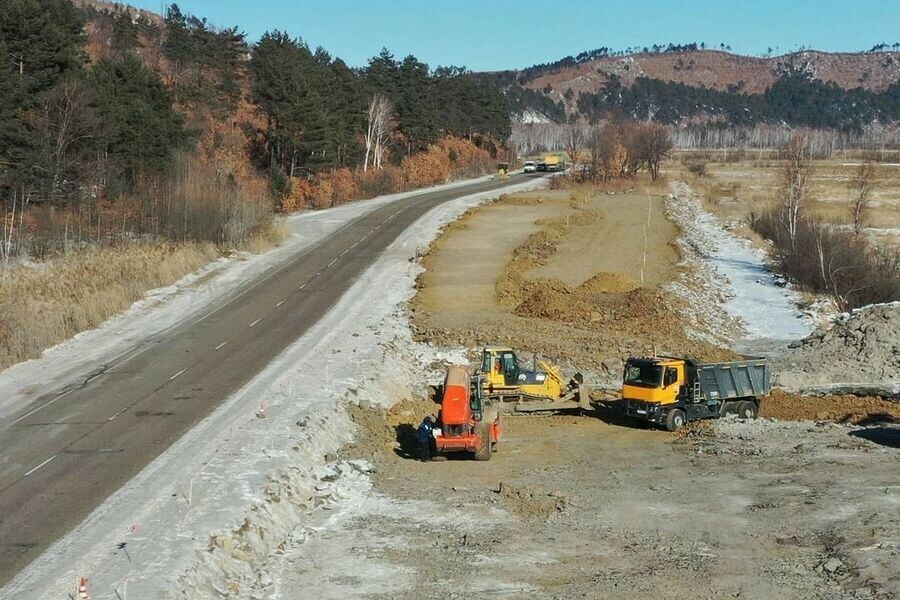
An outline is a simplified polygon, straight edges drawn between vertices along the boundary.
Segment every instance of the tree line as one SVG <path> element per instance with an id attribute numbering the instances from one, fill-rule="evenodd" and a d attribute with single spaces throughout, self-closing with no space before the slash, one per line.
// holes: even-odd
<path id="1" fill-rule="evenodd" d="M 610 75 L 601 92 L 578 94 L 577 111 L 593 123 L 612 114 L 623 114 L 639 120 L 651 120 L 665 124 L 677 124 L 696 117 L 716 119 L 727 125 L 747 126 L 765 123 L 782 123 L 792 126 L 837 129 L 843 131 L 860 131 L 872 122 L 891 123 L 900 120 L 900 82 L 896 82 L 880 93 L 860 88 L 846 90 L 830 82 L 824 82 L 799 69 L 788 69 L 763 93 L 744 93 L 739 85 L 720 90 L 640 77 L 630 86 L 625 86 L 617 75 Z"/>
<path id="2" fill-rule="evenodd" d="M 302 40 L 280 31 L 267 32 L 257 44 L 249 44 L 239 28 L 218 28 L 171 5 L 162 21 L 150 20 L 121 7 L 109 10 L 76 7 L 68 0 L 6 0 L 0 4 L 0 164 L 0 192 L 5 202 L 44 201 L 63 203 L 93 201 L 136 191 L 143 181 L 165 175 L 181 153 L 191 153 L 214 122 L 231 120 L 236 111 L 262 114 L 262 120 L 247 119 L 247 161 L 272 181 L 272 191 L 281 195 L 290 177 L 312 176 L 328 169 L 363 166 L 367 108 L 377 93 L 391 101 L 384 159 L 396 163 L 429 147 L 444 136 L 457 136 L 494 149 L 510 134 L 506 102 L 497 85 L 460 67 L 431 68 L 411 55 L 398 60 L 385 49 L 362 68 L 352 68 L 320 47 L 312 51 Z"/>

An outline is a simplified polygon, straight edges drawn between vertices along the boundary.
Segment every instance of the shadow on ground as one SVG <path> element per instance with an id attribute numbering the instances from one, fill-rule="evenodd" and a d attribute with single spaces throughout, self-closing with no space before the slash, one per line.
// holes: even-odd
<path id="1" fill-rule="evenodd" d="M 848 435 L 861 438 L 883 446 L 894 448 L 900 448 L 900 427 L 880 426 L 869 427 L 852 431 Z"/>

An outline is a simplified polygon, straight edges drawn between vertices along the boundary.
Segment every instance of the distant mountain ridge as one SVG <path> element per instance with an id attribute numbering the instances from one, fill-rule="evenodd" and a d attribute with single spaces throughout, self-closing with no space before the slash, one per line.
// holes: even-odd
<path id="1" fill-rule="evenodd" d="M 789 88 L 788 104 L 795 98 L 801 110 L 841 112 L 839 117 L 827 117 L 820 123 L 810 114 L 809 125 L 858 127 L 870 121 L 891 122 L 900 117 L 893 104 L 900 101 L 900 51 L 891 50 L 899 45 L 880 45 L 870 52 L 839 53 L 805 50 L 769 58 L 745 56 L 721 50 L 700 49 L 693 44 L 663 51 L 616 54 L 600 49 L 551 63 L 518 70 L 485 74 L 505 87 L 511 112 L 516 119 L 533 122 L 543 116 L 558 123 L 574 113 L 595 120 L 607 110 L 619 109 L 638 119 L 655 118 L 673 124 L 689 120 L 710 120 L 729 123 L 739 122 L 783 121 L 791 125 L 796 114 L 785 115 L 786 98 L 773 92 Z M 859 115 L 850 114 L 858 104 L 863 109 Z M 828 106 L 817 106 L 823 96 L 827 97 Z"/>

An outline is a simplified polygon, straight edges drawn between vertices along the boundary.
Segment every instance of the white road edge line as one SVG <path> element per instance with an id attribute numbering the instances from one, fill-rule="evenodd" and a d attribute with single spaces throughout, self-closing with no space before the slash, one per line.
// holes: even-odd
<path id="1" fill-rule="evenodd" d="M 225 346 L 228 342 L 227 341 L 221 343 L 214 348 L 214 350 L 218 350 Z"/>
<path id="2" fill-rule="evenodd" d="M 261 318 L 260 318 L 258 319 L 249 324 L 250 329 L 251 328 L 253 327 L 261 321 Z"/>
<path id="3" fill-rule="evenodd" d="M 175 379 L 185 372 L 186 372 L 187 368 L 185 368 L 175 374 L 169 378 L 169 381 L 171 381 Z"/>
<path id="4" fill-rule="evenodd" d="M 14 421 L 9 425 L 14 425 L 29 417 L 43 409 L 53 404 L 58 400 L 71 393 L 74 390 L 69 390 L 57 396 L 51 400 L 40 406 L 33 409 L 24 415 Z"/>
<path id="5" fill-rule="evenodd" d="M 55 454 L 40 464 L 25 473 L 23 477 L 27 477 L 46 465 L 53 460 L 59 455 Z"/>

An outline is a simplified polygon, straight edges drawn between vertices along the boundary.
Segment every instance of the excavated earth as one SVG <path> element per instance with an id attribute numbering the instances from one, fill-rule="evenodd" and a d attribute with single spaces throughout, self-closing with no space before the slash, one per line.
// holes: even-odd
<path id="1" fill-rule="evenodd" d="M 762 405 L 762 418 L 752 422 L 731 418 L 694 424 L 675 435 L 623 421 L 617 393 L 611 389 L 596 397 L 595 409 L 581 415 L 505 416 L 499 450 L 488 463 L 457 457 L 420 464 L 416 459 L 415 427 L 425 415 L 435 415 L 439 407 L 428 395 L 404 399 L 389 409 L 346 407 L 359 431 L 342 458 L 372 462 L 374 488 L 388 508 L 359 514 L 329 533 L 348 549 L 343 564 L 360 566 L 351 573 L 309 557 L 319 570 L 297 574 L 298 581 L 319 581 L 325 597 L 399 598 L 413 600 L 453 598 L 609 598 L 884 599 L 900 597 L 900 496 L 896 470 L 900 456 L 900 404 L 885 398 L 838 395 L 810 397 L 778 390 Z M 633 353 L 671 352 L 711 359 L 735 356 L 705 340 L 716 337 L 685 328 L 682 308 L 664 289 L 679 276 L 678 230 L 664 218 L 663 199 L 642 193 L 591 196 L 576 191 L 519 195 L 478 209 L 448 227 L 423 261 L 426 267 L 410 309 L 416 336 L 436 345 L 475 349 L 484 344 L 506 344 L 585 371 L 589 381 L 614 384 L 621 374 L 621 359 Z M 820 364 L 849 373 L 890 364 L 897 354 L 878 354 L 869 346 L 882 334 L 860 323 L 892 318 L 891 310 L 852 316 L 829 332 L 802 342 L 782 359 L 799 374 Z"/>
<path id="2" fill-rule="evenodd" d="M 815 333 L 801 341 L 794 343 L 787 353 L 776 361 L 775 366 L 779 383 L 790 389 L 830 388 L 852 390 L 856 388 L 900 396 L 900 301 L 891 304 L 873 305 L 844 315 L 829 329 Z"/>

